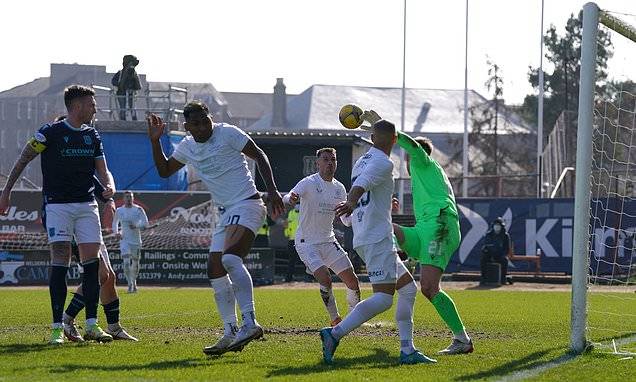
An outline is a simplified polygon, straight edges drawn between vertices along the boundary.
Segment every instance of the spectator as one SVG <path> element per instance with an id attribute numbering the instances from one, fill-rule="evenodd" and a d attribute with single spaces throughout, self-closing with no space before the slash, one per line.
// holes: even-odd
<path id="1" fill-rule="evenodd" d="M 117 87 L 116 93 L 120 109 L 120 120 L 126 120 L 126 104 L 128 100 L 128 108 L 130 111 L 132 120 L 137 120 L 136 112 L 134 108 L 134 93 L 141 89 L 140 80 L 135 68 L 139 64 L 139 60 L 133 55 L 125 55 L 123 58 L 123 68 L 114 75 L 111 81 L 112 85 Z"/>
<path id="2" fill-rule="evenodd" d="M 501 264 L 501 284 L 512 283 L 507 277 L 508 257 L 510 246 L 510 237 L 506 230 L 505 223 L 501 217 L 499 217 L 494 220 L 485 236 L 484 244 L 481 250 L 481 267 L 482 279 L 484 277 L 486 264 L 492 262 Z"/>

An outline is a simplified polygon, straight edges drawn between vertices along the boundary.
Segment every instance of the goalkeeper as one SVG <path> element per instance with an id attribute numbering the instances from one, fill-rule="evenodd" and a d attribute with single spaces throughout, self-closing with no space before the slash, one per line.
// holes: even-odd
<path id="1" fill-rule="evenodd" d="M 422 293 L 433 305 L 438 313 L 453 333 L 453 341 L 448 347 L 438 353 L 448 355 L 469 353 L 473 352 L 473 344 L 465 329 L 452 298 L 443 291 L 440 286 L 441 277 L 452 256 L 459 246 L 461 238 L 458 214 L 452 187 L 442 167 L 430 156 L 433 148 L 431 141 L 423 137 L 413 138 L 402 132 L 398 132 L 398 145 L 407 152 L 407 170 L 410 174 L 413 200 L 413 206 L 416 223 L 414 227 L 405 227 L 393 223 L 394 232 L 400 247 L 409 257 L 418 261 L 421 266 L 420 280 Z M 374 110 L 364 112 L 361 118 L 373 124 L 380 118 Z"/>

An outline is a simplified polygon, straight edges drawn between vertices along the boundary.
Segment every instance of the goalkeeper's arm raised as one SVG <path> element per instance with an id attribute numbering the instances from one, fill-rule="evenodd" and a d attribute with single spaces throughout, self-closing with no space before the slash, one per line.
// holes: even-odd
<path id="1" fill-rule="evenodd" d="M 413 158 L 420 158 L 425 160 L 428 159 L 428 155 L 421 145 L 411 137 L 409 135 L 399 131 L 397 131 L 398 137 L 397 144 L 403 149 Z M 370 123 L 370 126 L 364 125 L 359 126 L 363 129 L 367 130 L 371 130 L 374 123 L 380 120 L 381 118 L 375 111 L 371 110 L 367 110 L 361 115 L 361 119 Z"/>

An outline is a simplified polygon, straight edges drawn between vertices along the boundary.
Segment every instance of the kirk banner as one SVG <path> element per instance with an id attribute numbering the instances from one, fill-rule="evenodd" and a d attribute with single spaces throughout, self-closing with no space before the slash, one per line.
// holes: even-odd
<path id="1" fill-rule="evenodd" d="M 516 255 L 541 255 L 541 272 L 555 272 L 571 274 L 572 255 L 574 199 L 461 199 L 457 199 L 462 238 L 460 247 L 453 257 L 445 272 L 476 271 L 480 269 L 480 254 L 484 236 L 495 218 L 502 217 L 505 222 Z M 590 221 L 594 236 L 590 254 L 593 271 L 603 274 L 612 272 L 616 264 L 636 264 L 636 252 L 634 246 L 634 233 L 636 229 L 636 200 L 606 199 L 591 200 L 592 217 Z M 528 263 L 514 262 L 508 271 L 527 270 Z"/>

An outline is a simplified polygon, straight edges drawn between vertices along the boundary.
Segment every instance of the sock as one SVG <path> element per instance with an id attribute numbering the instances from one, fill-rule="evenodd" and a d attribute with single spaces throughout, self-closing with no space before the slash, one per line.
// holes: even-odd
<path id="1" fill-rule="evenodd" d="M 351 312 L 356 305 L 360 302 L 361 294 L 360 296 L 360 291 L 361 290 L 357 289 L 358 290 L 346 288 L 346 298 L 348 305 L 349 309 L 348 312 Z"/>
<path id="2" fill-rule="evenodd" d="M 131 261 L 132 262 L 131 267 L 131 273 L 133 281 L 133 285 L 136 286 L 136 282 L 139 275 L 140 267 L 140 259 L 138 258 L 132 258 Z"/>
<path id="3" fill-rule="evenodd" d="M 253 286 L 251 277 L 247 269 L 244 265 L 242 259 L 238 256 L 231 254 L 224 254 L 222 257 L 222 263 L 228 274 L 233 286 L 235 297 L 242 315 L 243 320 L 242 325 L 255 326 L 256 324 L 254 311 Z"/>
<path id="4" fill-rule="evenodd" d="M 332 288 L 320 285 L 320 294 L 327 311 L 330 317 L 331 321 L 332 321 L 339 317 L 337 305 L 333 292 Z"/>
<path id="5" fill-rule="evenodd" d="M 406 354 L 411 354 L 416 350 L 413 341 L 413 313 L 414 305 L 417 293 L 417 287 L 414 281 L 412 281 L 396 291 L 398 292 L 398 297 L 395 317 L 399 333 L 400 341 L 400 351 Z"/>
<path id="6" fill-rule="evenodd" d="M 236 301 L 233 288 L 229 278 L 226 274 L 225 276 L 214 279 L 210 279 L 210 283 L 214 291 L 214 297 L 219 315 L 220 315 L 224 325 L 224 335 L 229 336 L 234 336 L 237 331 Z"/>
<path id="7" fill-rule="evenodd" d="M 68 270 L 68 266 L 52 265 L 50 266 L 49 288 L 51 303 L 53 324 L 61 324 L 63 321 L 63 315 L 67 290 L 66 274 Z"/>
<path id="8" fill-rule="evenodd" d="M 130 257 L 124 257 L 123 260 L 123 268 L 125 277 L 127 281 L 128 287 L 132 286 L 131 266 L 131 261 Z"/>
<path id="9" fill-rule="evenodd" d="M 393 300 L 393 296 L 385 293 L 377 292 L 370 297 L 360 302 L 356 306 L 332 331 L 332 335 L 335 339 L 339 339 L 377 315 L 387 310 L 391 307 Z"/>
<path id="10" fill-rule="evenodd" d="M 99 258 L 93 258 L 82 263 L 84 270 L 82 277 L 82 286 L 84 299 L 85 303 L 87 324 L 89 319 L 97 319 L 97 310 L 99 298 L 99 292 L 100 288 L 98 275 L 99 269 Z"/>
<path id="11" fill-rule="evenodd" d="M 74 295 L 65 312 L 64 313 L 64 322 L 69 322 L 76 318 L 81 310 L 84 309 L 85 304 L 84 299 L 82 295 L 74 292 Z"/>
<path id="12" fill-rule="evenodd" d="M 103 305 L 103 309 L 106 317 L 107 323 L 110 325 L 116 324 L 119 322 L 120 302 L 118 298 L 113 301 L 107 304 Z"/>
<path id="13" fill-rule="evenodd" d="M 453 337 L 465 343 L 470 342 L 470 338 L 467 335 L 463 324 L 453 301 L 442 289 L 431 299 L 431 302 L 440 316 L 444 321 L 453 333 Z"/>

